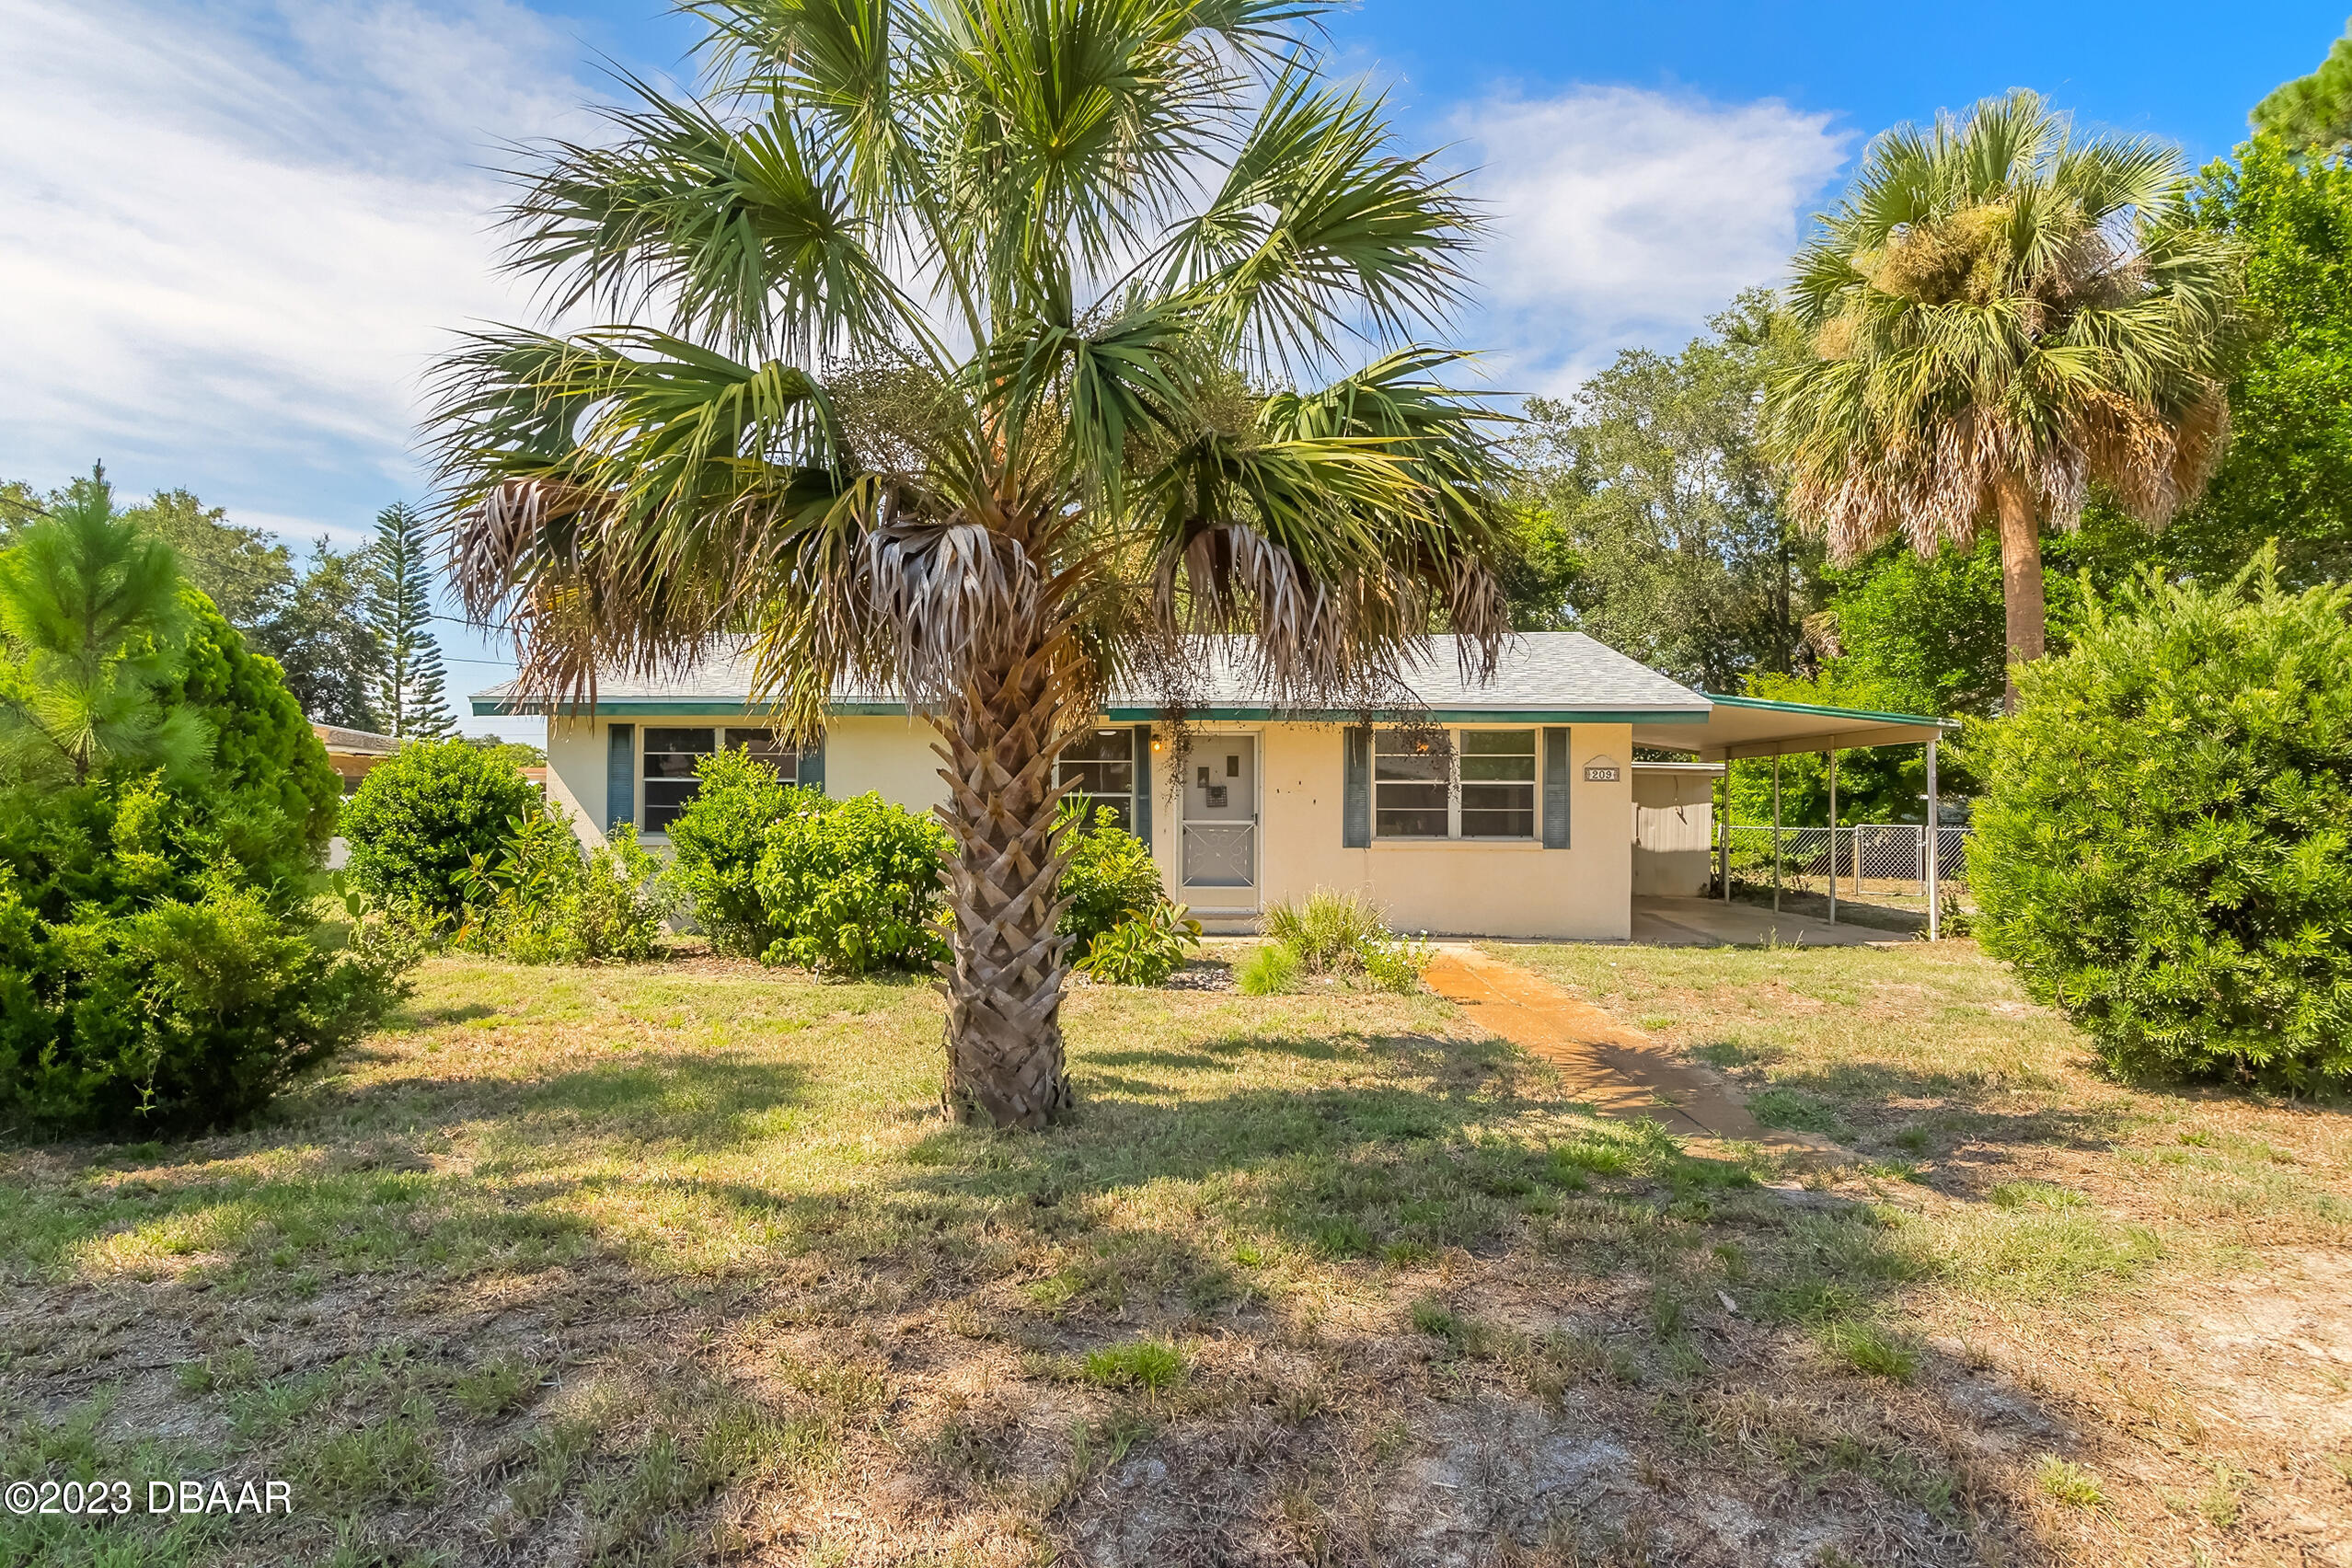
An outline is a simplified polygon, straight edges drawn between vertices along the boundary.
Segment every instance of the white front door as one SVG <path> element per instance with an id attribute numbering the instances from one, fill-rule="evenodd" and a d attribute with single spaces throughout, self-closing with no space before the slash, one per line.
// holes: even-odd
<path id="1" fill-rule="evenodd" d="M 1213 908 L 1254 908 L 1257 901 L 1257 761 L 1255 735 L 1194 735 L 1185 761 L 1182 869 L 1187 902 Z"/>

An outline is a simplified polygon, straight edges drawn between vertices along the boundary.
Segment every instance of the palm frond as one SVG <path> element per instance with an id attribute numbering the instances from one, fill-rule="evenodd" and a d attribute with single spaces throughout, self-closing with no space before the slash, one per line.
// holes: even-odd
<path id="1" fill-rule="evenodd" d="M 1429 157 L 1398 157 L 1378 98 L 1319 86 L 1310 72 L 1294 67 L 1276 82 L 1209 204 L 1171 234 L 1162 246 L 1167 286 L 1197 290 L 1211 302 L 1211 325 L 1228 341 L 1249 347 L 1265 363 L 1286 367 L 1327 352 L 1351 330 L 1387 340 L 1443 321 L 1460 301 L 1466 282 L 1460 265 L 1482 224 L 1456 178 L 1436 172 Z"/>
<path id="2" fill-rule="evenodd" d="M 825 354 L 901 335 L 920 317 L 877 259 L 877 227 L 863 215 L 838 160 L 828 156 L 804 122 L 783 111 L 730 126 L 698 105 L 674 100 L 640 83 L 640 108 L 606 110 L 605 121 L 620 133 L 613 145 L 553 144 L 508 216 L 513 270 L 540 281 L 548 305 L 559 313 L 597 304 L 626 317 L 652 304 L 667 307 L 682 334 L 710 336 L 738 353 L 778 354 L 812 364 Z"/>

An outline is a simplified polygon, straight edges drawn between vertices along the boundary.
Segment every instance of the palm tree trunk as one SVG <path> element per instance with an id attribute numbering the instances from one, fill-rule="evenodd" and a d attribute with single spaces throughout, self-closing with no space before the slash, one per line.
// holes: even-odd
<path id="1" fill-rule="evenodd" d="M 1069 940 L 1055 933 L 1066 902 L 1058 896 L 1059 873 L 1072 846 L 1055 842 L 1054 824 L 1062 791 L 1052 779 L 1063 723 L 1043 657 L 1034 651 L 1001 670 L 984 671 L 937 721 L 951 797 L 940 809 L 957 844 L 947 875 L 953 961 L 941 968 L 947 1003 L 944 1108 L 957 1120 L 1034 1129 L 1057 1119 L 1073 1106 L 1058 1020 Z"/>
<path id="2" fill-rule="evenodd" d="M 1995 488 L 1999 513 L 2009 675 L 2005 687 L 2004 711 L 2013 712 L 2018 702 L 2014 669 L 2041 657 L 2045 651 L 2046 614 L 2039 535 L 2039 520 L 2029 488 L 2021 477 L 2010 476 Z"/>

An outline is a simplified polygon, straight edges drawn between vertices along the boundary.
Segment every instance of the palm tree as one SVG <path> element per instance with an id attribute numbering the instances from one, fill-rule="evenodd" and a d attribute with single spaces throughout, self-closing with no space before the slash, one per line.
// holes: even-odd
<path id="1" fill-rule="evenodd" d="M 1852 190 L 1794 261 L 1790 311 L 1804 340 L 1773 374 L 1767 390 L 1767 443 L 1790 473 L 1790 502 L 1800 518 L 1826 533 L 1834 559 L 1851 561 L 1899 532 L 1921 552 L 1970 544 L 1988 517 L 1999 519 L 2010 663 L 2035 660 L 2046 646 L 2040 529 L 2076 526 L 2090 479 L 2101 480 L 2141 521 L 2158 527 L 2208 478 L 2227 437 L 2224 383 L 2240 313 L 2241 266 L 2231 242 L 2191 223 L 2185 202 L 2188 168 L 2172 147 L 2143 139 L 2074 139 L 2067 119 L 2022 90 L 1977 103 L 1963 121 L 1941 115 L 1931 132 L 1902 125 L 1874 142 Z"/>
<path id="2" fill-rule="evenodd" d="M 1274 701 L 1369 709 L 1398 665 L 1450 628 L 1473 675 L 1489 672 L 1508 620 L 1493 564 L 1502 529 L 1484 413 L 1439 384 L 1455 353 L 1411 341 L 1451 308 L 1476 219 L 1448 177 L 1394 151 L 1378 100 L 1324 83 L 1307 33 L 1321 0 L 712 0 L 703 99 L 682 102 L 640 84 L 600 144 L 550 146 L 522 171 L 512 259 L 558 312 L 597 308 L 617 323 L 558 337 L 508 329 L 474 335 L 439 370 L 436 424 L 455 572 L 470 612 L 517 627 L 525 682 L 553 698 L 592 701 L 598 672 L 674 666 L 733 640 L 781 728 L 813 735 L 836 682 L 902 692 L 937 730 L 953 839 L 944 1101 L 959 1117 L 1036 1127 L 1071 1106 L 1057 1017 L 1065 974 L 1055 758 L 1117 685 L 1159 691 L 1174 710 L 1197 672 L 1191 633 L 1233 633 Z M 1377 358 L 1319 386 L 1299 380 L 1343 368 L 1352 344 Z"/>

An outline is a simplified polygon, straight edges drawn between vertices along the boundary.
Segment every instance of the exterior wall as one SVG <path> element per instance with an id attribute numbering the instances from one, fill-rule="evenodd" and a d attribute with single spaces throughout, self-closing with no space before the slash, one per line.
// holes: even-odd
<path id="1" fill-rule="evenodd" d="M 1621 940 L 1631 936 L 1630 728 L 1623 724 L 1571 726 L 1571 847 L 1547 850 L 1535 842 L 1381 841 L 1355 849 L 1342 845 L 1343 728 L 1330 723 L 1233 726 L 1259 735 L 1261 778 L 1259 894 L 1266 902 L 1302 897 L 1318 887 L 1363 892 L 1382 904 L 1397 928 L 1437 934 Z M 1181 810 L 1167 790 L 1170 767 L 1163 749 L 1153 756 L 1155 850 L 1174 896 L 1190 897 L 1180 887 Z M 1595 759 L 1616 762 L 1618 779 L 1608 784 L 1585 781 L 1584 767 Z"/>
<path id="2" fill-rule="evenodd" d="M 842 716 L 830 721 L 825 740 L 825 793 L 832 798 L 847 799 L 869 792 L 878 793 L 885 800 L 915 811 L 926 811 L 947 798 L 947 784 L 939 775 L 943 765 L 930 748 L 939 737 L 927 721 L 888 716 Z"/>
<path id="3" fill-rule="evenodd" d="M 1694 770 L 1643 767 L 1637 764 L 1633 772 L 1632 894 L 1636 896 L 1706 897 L 1712 881 L 1712 774 Z"/>
<path id="4" fill-rule="evenodd" d="M 560 715 L 548 718 L 546 749 L 548 757 L 545 788 L 548 802 L 571 818 L 576 835 L 592 849 L 605 843 L 605 828 L 610 818 L 606 809 L 607 721 L 564 718 Z"/>

